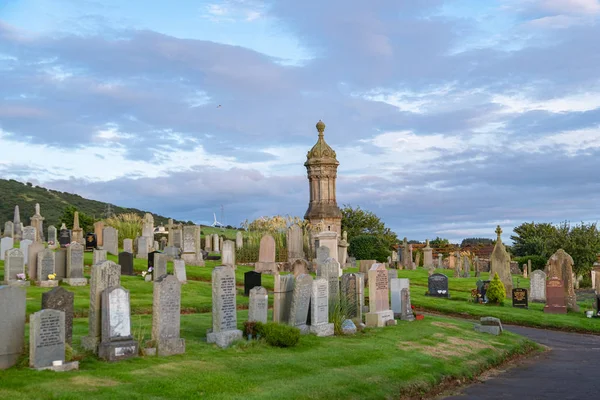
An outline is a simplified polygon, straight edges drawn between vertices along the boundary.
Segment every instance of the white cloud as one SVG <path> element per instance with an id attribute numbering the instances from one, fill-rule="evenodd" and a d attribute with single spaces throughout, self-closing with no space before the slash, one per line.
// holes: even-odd
<path id="1" fill-rule="evenodd" d="M 600 13 L 600 1 L 596 0 L 540 0 L 538 3 L 540 8 L 553 12 L 564 14 L 596 14 Z"/>
<path id="2" fill-rule="evenodd" d="M 520 113 L 537 110 L 542 111 L 548 111 L 553 113 L 576 112 L 581 112 L 593 110 L 600 108 L 600 91 L 588 92 L 578 93 L 558 98 L 543 100 L 536 100 L 521 94 L 517 95 L 492 95 L 492 102 L 500 105 L 504 107 L 503 112 L 511 114 Z"/>

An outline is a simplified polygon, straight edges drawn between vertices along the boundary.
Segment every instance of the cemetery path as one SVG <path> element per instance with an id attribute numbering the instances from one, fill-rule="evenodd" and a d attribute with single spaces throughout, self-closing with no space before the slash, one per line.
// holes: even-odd
<path id="1" fill-rule="evenodd" d="M 549 347 L 549 351 L 526 360 L 481 382 L 466 387 L 458 394 L 444 398 L 465 400 L 470 399 L 588 399 L 599 399 L 600 387 L 600 380 L 597 375 L 600 370 L 600 336 L 570 333 L 514 326 L 503 326 L 507 330 L 522 335 L 542 345 Z"/>

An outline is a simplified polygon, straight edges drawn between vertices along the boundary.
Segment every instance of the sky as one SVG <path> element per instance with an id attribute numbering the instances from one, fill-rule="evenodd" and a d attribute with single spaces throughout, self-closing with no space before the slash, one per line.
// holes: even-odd
<path id="1" fill-rule="evenodd" d="M 458 241 L 466 237 L 495 237 L 495 226 L 501 224 L 506 242 L 513 228 L 524 222 L 597 222 L 600 191 L 600 121 L 600 0 L 372 0 L 303 0 L 150 1 L 142 0 L 0 0 L 0 176 L 197 223 L 213 223 L 213 212 L 223 223 L 238 226 L 243 220 L 275 215 L 303 216 L 308 206 L 308 182 L 303 162 L 317 138 L 316 121 L 326 122 L 325 138 L 339 158 L 337 204 L 372 210 L 398 235 L 413 240 L 440 237 Z"/>

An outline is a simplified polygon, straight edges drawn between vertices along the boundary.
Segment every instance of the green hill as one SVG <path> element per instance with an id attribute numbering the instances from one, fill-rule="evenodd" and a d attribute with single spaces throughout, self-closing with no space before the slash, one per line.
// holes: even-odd
<path id="1" fill-rule="evenodd" d="M 103 219 L 107 210 L 108 203 L 87 199 L 75 194 L 57 191 L 38 186 L 34 186 L 30 183 L 25 184 L 17 181 L 0 179 L 0 222 L 3 230 L 5 221 L 13 221 L 14 209 L 15 205 L 19 205 L 21 221 L 25 226 L 29 225 L 30 218 L 35 212 L 35 204 L 39 202 L 42 216 L 45 218 L 44 227 L 52 225 L 59 227 L 61 217 L 67 207 L 74 206 L 78 211 L 96 219 Z M 113 214 L 130 213 L 135 213 L 143 217 L 147 211 L 131 208 L 125 208 L 110 204 Z M 152 213 L 156 226 L 168 224 L 168 218 L 163 216 Z M 183 221 L 174 221 L 183 223 Z"/>

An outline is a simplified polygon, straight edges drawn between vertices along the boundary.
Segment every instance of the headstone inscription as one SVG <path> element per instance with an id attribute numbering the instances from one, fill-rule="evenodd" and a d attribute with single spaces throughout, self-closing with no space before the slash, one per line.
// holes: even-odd
<path id="1" fill-rule="evenodd" d="M 312 290 L 310 303 L 311 309 L 311 324 L 309 329 L 310 333 L 320 336 L 334 336 L 334 324 L 329 322 L 329 311 L 330 297 L 328 292 L 330 287 L 328 279 L 323 278 L 317 278 L 312 283 Z"/>
<path id="2" fill-rule="evenodd" d="M 36 242 L 37 231 L 35 227 L 31 226 L 25 226 L 23 230 L 22 239 L 25 240 L 31 240 L 32 242 Z"/>
<path id="3" fill-rule="evenodd" d="M 536 270 L 531 273 L 530 278 L 530 291 L 529 295 L 532 302 L 546 302 L 546 273 L 542 270 Z"/>
<path id="4" fill-rule="evenodd" d="M 109 361 L 116 361 L 138 356 L 138 343 L 133 338 L 131 334 L 130 299 L 128 291 L 120 286 L 115 286 L 104 289 L 101 296 L 102 302 L 102 319 L 101 342 L 98 349 L 98 354 L 99 358 Z M 104 238 L 106 243 L 106 235 Z"/>
<path id="5" fill-rule="evenodd" d="M 97 238 L 96 234 L 92 233 L 87 233 L 85 236 L 85 251 L 93 251 L 98 248 L 97 239 Z"/>
<path id="6" fill-rule="evenodd" d="M 29 282 L 25 278 L 25 270 L 24 257 L 22 251 L 18 248 L 13 248 L 6 251 L 5 255 L 4 274 L 4 282 L 9 285 L 28 286 Z"/>
<path id="7" fill-rule="evenodd" d="M 157 343 L 157 352 L 159 356 L 167 356 L 185 353 L 185 340 L 180 337 L 181 286 L 177 278 L 172 275 L 162 275 L 154 282 L 153 291 L 153 314 L 152 339 Z"/>
<path id="8" fill-rule="evenodd" d="M 428 296 L 449 298 L 448 277 L 443 274 L 436 273 L 428 277 Z"/>
<path id="9" fill-rule="evenodd" d="M 67 258 L 66 273 L 67 277 L 64 282 L 71 286 L 83 286 L 87 285 L 87 278 L 84 277 L 84 246 L 76 242 L 72 242 L 67 248 Z"/>
<path id="10" fill-rule="evenodd" d="M 58 280 L 55 279 L 55 254 L 51 249 L 46 249 L 38 253 L 37 262 L 37 278 L 36 285 L 42 287 L 54 287 L 58 286 Z"/>
<path id="11" fill-rule="evenodd" d="M 18 287 L 8 286 L 0 286 L 0 370 L 9 368 L 16 364 L 23 350 L 26 316 L 26 291 Z"/>
<path id="12" fill-rule="evenodd" d="M 42 301 L 41 305 L 42 309 L 50 309 L 62 311 L 65 315 L 65 339 L 66 343 L 71 344 L 72 342 L 72 331 L 74 312 L 74 293 L 66 290 L 61 287 L 56 287 L 51 290 L 42 294 Z"/>
<path id="13" fill-rule="evenodd" d="M 250 290 L 249 306 L 248 317 L 248 321 L 255 321 L 265 323 L 267 323 L 268 303 L 268 294 L 266 289 L 261 286 L 257 286 Z"/>
<path id="14" fill-rule="evenodd" d="M 369 294 L 369 313 L 365 314 L 366 320 L 366 325 L 374 327 L 382 327 L 386 325 L 387 321 L 395 321 L 393 313 L 389 305 L 389 291 L 387 270 L 383 264 L 374 264 L 370 269 L 368 274 Z"/>
<path id="15" fill-rule="evenodd" d="M 30 329 L 29 364 L 31 368 L 40 369 L 51 367 L 55 361 L 60 361 L 61 365 L 65 360 L 65 313 L 59 310 L 47 309 L 36 312 L 30 316 Z"/>
<path id="16" fill-rule="evenodd" d="M 546 287 L 546 304 L 543 310 L 546 313 L 562 313 L 566 314 L 567 312 L 565 291 L 564 290 L 564 286 L 562 280 L 557 277 L 553 277 L 547 280 Z"/>
<path id="17" fill-rule="evenodd" d="M 67 229 L 64 223 L 63 223 L 60 229 L 59 234 L 59 243 L 61 248 L 66 248 L 71 242 L 71 234 L 70 230 Z"/>
<path id="18" fill-rule="evenodd" d="M 295 280 L 291 306 L 290 310 L 289 325 L 300 329 L 301 333 L 305 334 L 309 333 L 309 328 L 307 325 L 308 314 L 311 297 L 312 285 L 313 279 L 311 275 L 303 274 L 298 276 Z"/>
<path id="19" fill-rule="evenodd" d="M 242 331 L 237 329 L 236 294 L 235 277 L 235 273 L 233 268 L 229 266 L 219 266 L 213 269 L 212 276 L 212 328 L 207 333 L 207 343 L 215 343 L 222 348 L 228 347 L 234 341 L 242 339 Z"/>

